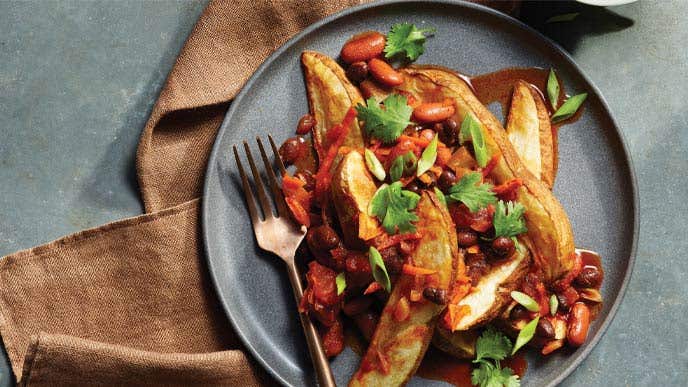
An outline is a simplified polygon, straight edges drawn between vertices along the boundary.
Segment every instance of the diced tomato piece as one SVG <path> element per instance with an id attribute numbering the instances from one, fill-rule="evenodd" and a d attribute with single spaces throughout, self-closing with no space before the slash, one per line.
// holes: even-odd
<path id="1" fill-rule="evenodd" d="M 372 282 L 365 290 L 363 294 L 366 295 L 368 295 L 376 292 L 380 290 L 382 290 L 382 286 L 377 282 Z"/>
<path id="2" fill-rule="evenodd" d="M 452 156 L 451 150 L 447 147 L 442 144 L 438 147 L 437 152 L 436 165 L 437 165 L 443 168 L 447 165 Z"/>
<path id="3" fill-rule="evenodd" d="M 515 178 L 504 183 L 500 185 L 493 187 L 492 191 L 502 200 L 507 201 L 515 201 L 517 198 L 517 190 L 524 184 L 520 178 Z"/>
<path id="4" fill-rule="evenodd" d="M 326 356 L 331 357 L 335 356 L 342 352 L 344 345 L 344 337 L 343 324 L 338 318 L 333 325 L 327 327 L 326 326 L 322 335 L 322 342 L 323 346 Z"/>

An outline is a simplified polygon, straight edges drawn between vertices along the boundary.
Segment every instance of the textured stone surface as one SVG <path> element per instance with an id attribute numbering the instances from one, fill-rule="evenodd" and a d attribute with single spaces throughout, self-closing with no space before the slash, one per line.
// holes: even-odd
<path id="1" fill-rule="evenodd" d="M 0 205 L 0 255 L 36 245 L 75 231 L 141 213 L 133 167 L 135 146 L 153 102 L 178 51 L 205 3 L 201 2 L 118 2 L 0 3 Z M 540 28 L 564 45 L 605 96 L 626 137 L 635 165 L 640 191 L 640 236 L 635 272 L 620 310 L 605 336 L 585 362 L 563 384 L 567 386 L 615 386 L 684 385 L 688 375 L 688 360 L 686 324 L 688 289 L 688 243 L 685 238 L 688 189 L 683 179 L 688 173 L 688 110 L 684 106 L 688 96 L 688 52 L 684 47 L 688 37 L 688 1 L 643 1 L 602 12 L 586 8 L 573 22 L 544 25 Z M 9 382 L 9 371 L 0 364 L 0 385 Z"/>

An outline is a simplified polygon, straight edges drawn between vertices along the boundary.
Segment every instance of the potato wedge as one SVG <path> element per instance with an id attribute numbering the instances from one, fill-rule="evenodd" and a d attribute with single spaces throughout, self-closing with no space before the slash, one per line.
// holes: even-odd
<path id="1" fill-rule="evenodd" d="M 543 182 L 548 188 L 552 188 L 556 172 L 555 151 L 553 147 L 553 134 L 547 110 L 540 94 L 524 81 L 518 81 L 514 87 L 506 127 L 507 137 L 524 165 L 535 177 Z"/>
<path id="2" fill-rule="evenodd" d="M 378 220 L 368 214 L 367 208 L 377 189 L 373 179 L 367 169 L 362 155 L 356 151 L 351 151 L 344 156 L 335 170 L 331 185 L 331 191 L 335 209 L 339 220 L 346 245 L 351 248 L 361 248 L 365 247 L 364 241 L 371 239 L 380 234 L 381 230 Z"/>
<path id="3" fill-rule="evenodd" d="M 349 382 L 349 386 L 402 386 L 415 372 L 426 351 L 434 332 L 437 318 L 444 307 L 422 299 L 418 302 L 410 303 L 410 313 L 403 321 L 399 321 L 394 317 L 396 308 L 402 298 L 406 298 L 414 284 L 414 276 L 402 275 L 397 281 L 382 314 L 368 349 L 358 370 Z M 428 269 L 437 270 L 439 287 L 447 289 L 451 283 L 456 271 L 464 271 L 463 259 L 459 255 L 456 236 L 453 223 L 446 208 L 433 193 L 426 191 L 422 194 L 416 210 L 420 220 L 415 224 L 422 237 L 418 246 L 411 256 L 413 264 Z"/>
<path id="4" fill-rule="evenodd" d="M 433 337 L 432 342 L 433 346 L 459 359 L 475 359 L 475 347 L 478 336 L 478 330 L 469 330 L 452 332 L 440 326 L 438 326 Z"/>
<path id="5" fill-rule="evenodd" d="M 316 119 L 316 125 L 313 132 L 316 149 L 326 149 L 329 145 L 327 139 L 326 132 L 335 125 L 341 122 L 349 108 L 363 102 L 360 92 L 346 77 L 343 69 L 331 58 L 323 54 L 312 51 L 304 51 L 301 57 L 305 78 L 310 112 Z M 343 145 L 352 148 L 359 148 L 364 146 L 364 142 L 362 132 L 358 122 L 354 122 Z"/>
<path id="6" fill-rule="evenodd" d="M 457 304 L 470 306 L 471 313 L 463 317 L 456 327 L 457 332 L 470 329 L 488 322 L 499 315 L 503 309 L 510 301 L 510 292 L 516 289 L 519 282 L 527 272 L 530 265 L 529 253 L 525 249 L 517 251 L 511 259 L 498 265 L 493 266 L 489 272 L 481 278 L 476 286 Z"/>
<path id="7" fill-rule="evenodd" d="M 490 176 L 499 184 L 519 177 L 523 182 L 523 186 L 519 188 L 517 200 L 527 208 L 525 215 L 528 232 L 522 239 L 531 252 L 538 268 L 542 271 L 546 282 L 555 281 L 572 269 L 574 264 L 574 246 L 571 225 L 563 208 L 548 188 L 533 175 L 524 165 L 508 139 L 505 131 L 499 122 L 476 97 L 464 80 L 448 69 L 432 66 L 415 66 L 399 70 L 405 74 L 405 82 L 398 88 L 411 93 L 418 99 L 427 102 L 437 102 L 450 97 L 455 101 L 456 114 L 454 118 L 460 123 L 466 114 L 471 113 L 482 125 L 486 145 L 491 155 L 500 154 L 501 158 Z"/>

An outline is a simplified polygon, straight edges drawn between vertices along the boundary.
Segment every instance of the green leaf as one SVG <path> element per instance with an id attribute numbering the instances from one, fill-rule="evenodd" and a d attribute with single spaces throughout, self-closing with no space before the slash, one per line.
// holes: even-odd
<path id="1" fill-rule="evenodd" d="M 390 58 L 398 54 L 402 54 L 411 61 L 415 61 L 424 51 L 424 44 L 426 40 L 426 34 L 434 34 L 435 28 L 419 29 L 414 25 L 409 23 L 400 23 L 393 26 L 387 36 L 387 41 L 384 50 L 386 58 Z"/>
<path id="2" fill-rule="evenodd" d="M 369 249 L 369 261 L 374 279 L 388 292 L 392 291 L 391 290 L 391 284 L 390 279 L 383 260 L 381 255 L 376 248 L 371 246 Z"/>
<path id="3" fill-rule="evenodd" d="M 345 272 L 342 272 L 337 275 L 335 279 L 336 281 L 337 291 L 337 295 L 341 295 L 343 293 L 347 286 L 345 274 Z"/>
<path id="4" fill-rule="evenodd" d="M 383 102 L 384 108 L 383 110 L 376 99 L 371 97 L 366 102 L 366 106 L 359 103 L 356 107 L 358 119 L 364 122 L 364 129 L 368 135 L 379 139 L 384 143 L 388 144 L 394 142 L 401 134 L 406 127 L 411 124 L 410 118 L 413 110 L 407 103 L 406 97 L 399 94 L 390 94 Z"/>
<path id="5" fill-rule="evenodd" d="M 581 13 L 579 12 L 573 12 L 571 13 L 567 13 L 553 16 L 549 18 L 544 22 L 546 23 L 550 23 L 565 22 L 572 21 Z"/>
<path id="6" fill-rule="evenodd" d="M 550 314 L 553 316 L 555 316 L 557 312 L 559 304 L 558 298 L 557 298 L 555 294 L 552 294 L 549 301 Z"/>
<path id="7" fill-rule="evenodd" d="M 523 327 L 519 333 L 518 338 L 517 336 L 516 342 L 512 351 L 512 355 L 516 353 L 519 349 L 529 342 L 533 337 L 535 333 L 536 328 L 539 321 L 540 317 L 538 316 Z"/>
<path id="8" fill-rule="evenodd" d="M 437 157 L 438 135 L 435 135 L 433 139 L 423 151 L 417 167 L 416 176 L 420 176 L 428 170 L 433 166 L 435 162 Z"/>
<path id="9" fill-rule="evenodd" d="M 495 230 L 495 238 L 500 236 L 509 237 L 513 237 L 521 234 L 527 232 L 527 228 L 523 216 L 525 212 L 525 207 L 519 203 L 509 202 L 506 204 L 501 200 L 496 204 L 495 213 L 493 217 L 493 223 Z"/>
<path id="10" fill-rule="evenodd" d="M 388 234 L 393 234 L 397 232 L 405 233 L 408 232 L 415 232 L 415 227 L 411 222 L 417 221 L 418 217 L 411 211 L 416 208 L 420 196 L 410 191 L 403 190 L 400 182 L 395 182 L 388 186 L 384 184 L 380 186 L 373 197 L 369 206 L 369 213 L 378 218 L 381 222 L 383 227 Z"/>
<path id="11" fill-rule="evenodd" d="M 477 162 L 480 167 L 485 167 L 490 159 L 489 152 L 486 146 L 482 130 L 481 124 L 475 119 L 471 113 L 467 113 L 460 127 L 459 138 L 460 143 L 462 144 L 466 141 L 471 141 L 473 148 L 475 157 Z"/>
<path id="12" fill-rule="evenodd" d="M 463 176 L 460 181 L 451 187 L 448 192 L 448 201 L 461 202 L 465 204 L 471 212 L 476 212 L 490 204 L 496 203 L 497 199 L 495 194 L 491 189 L 493 188 L 491 184 L 481 184 L 482 176 L 479 172 L 470 172 Z"/>
<path id="13" fill-rule="evenodd" d="M 508 337 L 502 333 L 497 331 L 492 327 L 488 327 L 481 335 L 476 342 L 476 358 L 472 363 L 478 363 L 490 359 L 488 360 L 500 361 L 506 358 L 512 350 L 512 344 Z"/>
<path id="14" fill-rule="evenodd" d="M 404 168 L 404 159 L 403 155 L 399 156 L 394 159 L 390 168 L 390 180 L 393 182 L 397 181 L 403 176 Z"/>
<path id="15" fill-rule="evenodd" d="M 560 91 L 560 88 L 558 80 L 556 75 L 553 69 L 550 69 L 546 87 L 549 100 L 553 108 L 556 110 Z"/>
<path id="16" fill-rule="evenodd" d="M 520 381 L 518 376 L 514 374 L 512 370 L 509 367 L 501 368 L 490 363 L 481 363 L 478 368 L 474 369 L 471 375 L 471 383 L 476 386 L 483 387 L 520 387 Z"/>
<path id="17" fill-rule="evenodd" d="M 587 93 L 582 93 L 569 98 L 565 101 L 553 115 L 550 120 L 554 123 L 559 122 L 567 119 L 571 117 L 576 113 L 587 97 Z"/>
<path id="18" fill-rule="evenodd" d="M 540 309 L 539 305 L 533 298 L 526 294 L 519 291 L 512 291 L 510 294 L 513 299 L 528 310 L 532 312 L 538 312 Z"/>
<path id="19" fill-rule="evenodd" d="M 372 151 L 368 149 L 365 149 L 364 154 L 365 162 L 368 169 L 379 181 L 384 181 L 386 177 L 386 173 L 382 165 L 378 159 Z"/>
<path id="20" fill-rule="evenodd" d="M 434 192 L 435 194 L 438 198 L 441 203 L 446 207 L 447 205 L 447 200 L 443 192 L 436 187 L 434 187 Z"/>

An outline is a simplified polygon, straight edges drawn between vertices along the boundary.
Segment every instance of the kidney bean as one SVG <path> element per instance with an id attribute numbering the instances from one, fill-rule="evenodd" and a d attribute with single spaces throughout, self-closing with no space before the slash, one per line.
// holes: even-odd
<path id="1" fill-rule="evenodd" d="M 428 141 L 432 141 L 435 136 L 436 136 L 436 132 L 434 130 L 430 129 L 424 129 L 420 131 L 419 136 L 422 139 L 424 139 Z"/>
<path id="2" fill-rule="evenodd" d="M 563 292 L 556 294 L 557 298 L 559 302 L 559 308 L 563 311 L 568 311 L 578 299 L 579 295 L 577 291 L 571 287 L 567 287 Z"/>
<path id="3" fill-rule="evenodd" d="M 368 64 L 369 70 L 371 74 L 377 81 L 385 86 L 392 87 L 397 86 L 403 83 L 403 75 L 390 66 L 390 65 L 382 60 L 377 58 L 374 58 L 370 60 L 369 59 Z"/>
<path id="4" fill-rule="evenodd" d="M 348 79 L 355 83 L 359 83 L 363 81 L 367 76 L 369 71 L 367 63 L 363 61 L 352 63 L 346 71 L 346 75 Z"/>
<path id="5" fill-rule="evenodd" d="M 423 296 L 428 300 L 436 304 L 441 305 L 445 305 L 447 302 L 447 290 L 433 287 L 426 287 L 423 291 Z"/>
<path id="6" fill-rule="evenodd" d="M 536 334 L 540 337 L 550 339 L 554 338 L 556 333 L 553 326 L 549 320 L 545 318 L 541 318 L 538 323 L 536 330 Z"/>
<path id="7" fill-rule="evenodd" d="M 450 170 L 446 169 L 447 170 L 443 170 L 438 179 L 438 186 L 442 191 L 447 192 L 453 185 L 457 183 L 458 179 L 454 172 Z"/>
<path id="8" fill-rule="evenodd" d="M 587 305 L 581 302 L 576 302 L 572 307 L 569 315 L 568 322 L 567 340 L 570 345 L 576 347 L 580 346 L 585 342 L 589 328 L 590 322 L 590 311 Z"/>
<path id="9" fill-rule="evenodd" d="M 478 241 L 478 234 L 473 231 L 470 230 L 466 231 L 458 231 L 457 234 L 458 245 L 462 247 L 469 247 L 475 245 Z"/>
<path id="10" fill-rule="evenodd" d="M 297 136 L 288 139 L 281 145 L 278 152 L 281 158 L 285 164 L 293 164 L 295 160 L 296 160 L 304 154 L 305 140 L 304 138 Z"/>
<path id="11" fill-rule="evenodd" d="M 593 266 L 585 266 L 581 271 L 579 275 L 575 279 L 575 283 L 580 286 L 586 288 L 596 288 L 601 284 L 602 280 L 602 273 L 597 267 Z"/>
<path id="12" fill-rule="evenodd" d="M 376 57 L 382 53 L 386 43 L 386 36 L 376 31 L 370 31 L 355 36 L 344 44 L 340 54 L 342 60 L 347 63 L 352 63 L 360 61 L 366 61 Z"/>
<path id="13" fill-rule="evenodd" d="M 451 117 L 456 112 L 453 104 L 442 102 L 434 102 L 430 103 L 422 103 L 413 110 L 413 115 L 416 120 L 420 122 L 430 123 L 443 121 Z"/>
<path id="14" fill-rule="evenodd" d="M 306 134 L 315 126 L 316 122 L 315 118 L 312 115 L 308 114 L 304 114 L 306 115 L 302 116 L 298 123 L 296 133 L 301 135 Z"/>
<path id="15" fill-rule="evenodd" d="M 515 251 L 515 245 L 513 241 L 509 238 L 501 236 L 494 239 L 491 245 L 493 252 L 500 257 L 504 258 L 512 255 Z"/>
<path id="16" fill-rule="evenodd" d="M 519 304 L 520 305 L 515 305 L 512 309 L 510 313 L 510 318 L 512 321 L 516 321 L 530 318 L 530 313 L 524 307 Z"/>

